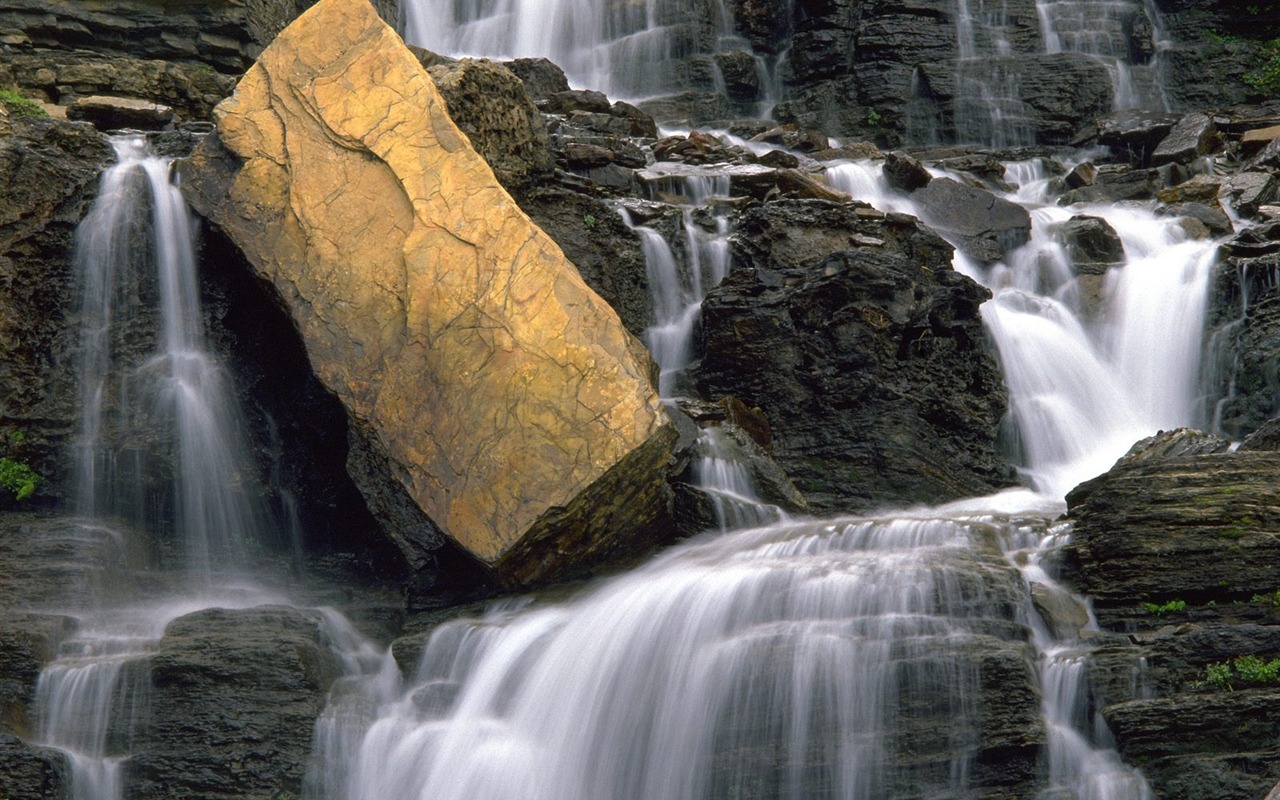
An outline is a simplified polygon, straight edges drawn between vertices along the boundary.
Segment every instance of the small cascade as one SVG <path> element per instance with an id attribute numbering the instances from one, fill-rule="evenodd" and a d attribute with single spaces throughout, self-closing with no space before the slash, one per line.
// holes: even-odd
<path id="1" fill-rule="evenodd" d="M 653 228 L 631 225 L 639 233 L 646 262 L 646 274 L 655 316 L 654 324 L 645 332 L 645 340 L 660 370 L 659 395 L 669 400 L 682 392 L 680 383 L 693 355 L 692 350 L 702 303 L 707 291 L 719 283 L 730 271 L 730 256 L 728 220 L 724 215 L 713 215 L 714 231 L 707 231 L 695 221 L 694 215 L 715 199 L 728 195 L 728 180 L 722 177 L 685 176 L 672 184 L 672 194 L 683 199 L 678 247 L 681 257 L 677 257 L 675 248 Z M 624 220 L 631 224 L 630 216 L 623 210 Z"/>
<path id="2" fill-rule="evenodd" d="M 190 215 L 176 187 L 170 183 L 168 161 L 151 155 L 142 136 L 128 135 L 113 140 L 119 162 L 103 173 L 99 198 L 77 231 L 81 323 L 80 382 L 83 416 L 75 446 L 79 507 L 86 531 L 108 530 L 115 519 L 174 542 L 175 554 L 157 559 L 175 571 L 140 583 L 133 570 L 149 567 L 127 553 L 99 569 L 115 571 L 100 582 L 115 588 L 117 596 L 68 597 L 58 610 L 78 617 L 80 626 L 38 678 L 33 708 L 39 742 L 68 754 L 73 800 L 117 800 L 122 796 L 121 769 L 147 722 L 150 704 L 150 658 L 169 621 L 206 606 L 243 607 L 274 599 L 250 586 L 236 585 L 236 573 L 245 569 L 244 546 L 257 538 L 263 517 L 250 493 L 250 468 L 238 410 L 222 367 L 205 342 L 196 275 Z M 157 596 L 141 597 L 140 587 L 149 585 Z M 170 597 L 161 586 L 175 584 Z"/>
<path id="3" fill-rule="evenodd" d="M 735 446 L 718 426 L 711 426 L 703 429 L 695 448 L 697 455 L 693 470 L 695 483 L 711 498 L 720 531 L 725 532 L 774 523 L 787 518 L 786 513 L 776 506 L 763 503 L 758 497 L 749 472 Z"/>
<path id="4" fill-rule="evenodd" d="M 957 141 L 976 142 L 999 148 L 1031 144 L 1034 140 L 1033 115 L 1021 98 L 1021 72 L 1016 61 L 1005 58 L 1015 52 L 1011 40 L 1011 22 L 1006 4 L 1000 0 L 957 0 L 957 59 L 955 73 L 954 121 Z"/>
<path id="5" fill-rule="evenodd" d="M 639 99 L 691 88 L 710 91 L 717 79 L 723 91 L 723 80 L 713 60 L 706 58 L 710 85 L 693 85 L 688 60 L 700 54 L 750 50 L 748 44 L 734 35 L 730 10 L 722 1 L 696 5 L 688 0 L 645 0 L 641 2 L 604 4 L 593 0 L 494 0 L 487 2 L 454 2 L 450 0 L 410 0 L 402 4 L 405 40 L 435 52 L 456 56 L 479 56 L 495 58 L 546 57 L 563 69 L 574 87 L 601 90 L 613 98 Z"/>
<path id="6" fill-rule="evenodd" d="M 1064 796 L 1084 800 L 1151 800 L 1153 793 L 1140 772 L 1120 762 L 1106 724 L 1101 718 L 1091 719 L 1086 674 L 1089 647 L 1081 640 L 1078 629 L 1065 634 L 1044 618 L 1031 602 L 1022 611 L 1032 631 L 1032 641 L 1038 653 L 1042 714 L 1046 727 L 1049 770 L 1044 797 Z M 1030 598 L 1037 593 L 1054 596 L 1058 605 L 1069 607 L 1077 618 L 1087 618 L 1084 628 L 1097 629 L 1084 599 L 1073 595 L 1046 570 L 1046 557 L 1070 538 L 1069 524 L 1044 529 L 1026 524 L 1011 526 L 1003 540 L 1006 556 L 1022 573 Z"/>
<path id="7" fill-rule="evenodd" d="M 76 449 L 80 514 L 90 518 L 120 517 L 146 529 L 171 516 L 182 564 L 194 575 L 207 576 L 215 565 L 222 571 L 244 564 L 240 553 L 263 525 L 262 512 L 247 483 L 250 473 L 243 423 L 223 369 L 205 342 L 195 266 L 190 213 L 169 176 L 169 161 L 149 155 L 144 137 L 134 135 L 114 139 L 119 163 L 104 173 L 100 198 L 78 230 L 81 308 L 80 386 L 83 411 Z M 156 328 L 149 351 L 125 342 L 146 340 L 148 326 Z M 154 507 L 155 496 L 171 497 L 164 507 Z"/>
<path id="8" fill-rule="evenodd" d="M 1158 59 L 1167 46 L 1155 4 L 1138 0 L 1037 0 L 1036 7 L 1043 31 L 1045 52 L 1049 53 L 1068 52 L 1089 55 L 1101 61 L 1111 74 L 1115 109 L 1140 108 L 1164 110 L 1169 107 L 1160 79 Z M 1150 47 L 1145 53 L 1139 50 L 1144 44 Z"/>

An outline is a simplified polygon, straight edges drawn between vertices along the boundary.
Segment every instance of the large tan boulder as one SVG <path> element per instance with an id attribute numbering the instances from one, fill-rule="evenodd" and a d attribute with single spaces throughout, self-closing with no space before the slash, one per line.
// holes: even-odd
<path id="1" fill-rule="evenodd" d="M 353 428 L 349 471 L 413 564 L 422 567 L 440 542 L 433 526 L 491 567 L 506 586 L 525 585 L 566 577 L 644 549 L 668 501 L 664 473 L 676 436 L 651 385 L 651 360 L 611 308 L 588 288 L 554 242 L 526 218 L 453 122 L 428 74 L 365 0 L 322 0 L 281 33 L 215 114 L 221 143 L 209 141 L 184 168 L 192 204 L 224 230 L 277 291 L 300 331 L 317 376 L 346 405 Z"/>

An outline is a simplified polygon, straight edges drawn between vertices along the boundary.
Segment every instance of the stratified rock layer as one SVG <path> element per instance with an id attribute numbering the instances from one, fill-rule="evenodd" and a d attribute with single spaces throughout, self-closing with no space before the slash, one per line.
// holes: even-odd
<path id="1" fill-rule="evenodd" d="M 705 396 L 732 395 L 763 410 L 773 431 L 773 454 L 815 510 L 826 512 L 935 502 L 989 492 L 1012 482 L 1013 472 L 996 447 L 997 427 L 1006 407 L 1006 392 L 977 313 L 989 292 L 951 268 L 952 247 L 908 216 L 884 214 L 868 207 L 812 201 L 777 201 L 745 212 L 740 222 L 734 256 L 739 267 L 709 293 L 703 307 L 703 355 L 697 385 Z"/>
<path id="2" fill-rule="evenodd" d="M 303 336 L 319 379 L 345 404 L 353 421 L 351 473 L 414 565 L 425 566 L 440 541 L 436 527 L 490 566 L 510 585 L 553 579 L 643 547 L 644 530 L 666 507 L 663 472 L 675 437 L 651 387 L 649 358 L 606 303 L 589 290 L 556 245 L 519 210 L 447 115 L 443 101 L 424 69 L 364 0 L 323 0 L 281 34 L 216 114 L 222 142 L 234 158 L 209 145 L 189 169 L 192 201 L 236 241 L 262 276 L 277 289 Z"/>

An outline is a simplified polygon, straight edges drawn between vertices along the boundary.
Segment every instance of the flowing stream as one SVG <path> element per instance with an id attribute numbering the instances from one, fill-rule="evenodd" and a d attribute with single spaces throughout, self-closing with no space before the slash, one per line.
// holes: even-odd
<path id="1" fill-rule="evenodd" d="M 1020 697 L 1028 726 L 1043 726 L 1040 796 L 1081 800 L 1147 800 L 1152 796 L 1142 775 L 1119 761 L 1104 724 L 1089 711 L 1084 631 L 1094 626 L 1085 603 L 1056 582 L 1049 556 L 1071 533 L 1054 522 L 1067 489 L 1109 467 L 1133 442 L 1162 428 L 1202 422 L 1200 339 L 1214 242 L 1190 241 L 1177 222 L 1144 209 L 1101 205 L 1065 209 L 1049 204 L 1039 163 L 1010 164 L 1011 199 L 1032 210 L 1033 238 L 1001 264 L 977 265 L 958 255 L 954 266 L 994 290 L 983 315 L 1004 367 L 1029 490 L 872 518 L 754 521 L 674 547 L 639 570 L 598 584 L 566 602 L 525 598 L 498 604 L 479 617 L 441 624 L 424 644 L 417 667 L 403 674 L 389 656 L 332 705 L 318 729 L 312 800 L 645 798 L 649 799 L 979 797 L 975 778 L 984 748 L 983 705 Z M 664 395 L 680 394 L 709 272 L 717 279 L 731 267 L 720 244 L 729 230 L 723 217 L 697 223 L 693 207 L 715 201 L 713 183 L 685 185 L 673 240 L 640 226 L 657 316 L 648 338 L 662 370 Z M 1105 218 L 1123 241 L 1126 262 L 1103 276 L 1076 277 L 1059 226 L 1077 213 Z M 885 210 L 916 212 L 910 200 L 886 186 L 878 164 L 830 164 L 831 184 Z M 1052 596 L 1076 610 L 1075 623 L 1043 619 L 1031 596 Z M 733 465 L 713 457 L 702 463 L 710 485 L 732 480 Z"/>

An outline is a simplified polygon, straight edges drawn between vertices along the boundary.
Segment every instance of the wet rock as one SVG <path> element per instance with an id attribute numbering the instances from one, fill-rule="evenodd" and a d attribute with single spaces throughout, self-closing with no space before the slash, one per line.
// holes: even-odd
<path id="1" fill-rule="evenodd" d="M 740 162 L 741 155 L 728 147 L 719 138 L 697 131 L 692 131 L 685 136 L 672 136 L 661 139 L 654 143 L 652 150 L 656 160 L 699 165 Z"/>
<path id="2" fill-rule="evenodd" d="M 1216 203 L 1218 196 L 1224 191 L 1221 177 L 1200 175 L 1177 185 L 1160 190 L 1157 195 L 1158 199 L 1164 204 L 1197 203 Z"/>
<path id="3" fill-rule="evenodd" d="M 930 162 L 932 166 L 974 177 L 976 184 L 1007 190 L 1008 186 L 1004 181 L 1006 169 L 1003 163 L 996 158 L 987 154 L 975 153 L 971 154 L 934 159 Z"/>
<path id="4" fill-rule="evenodd" d="M 751 141 L 780 146 L 792 150 L 805 153 L 810 153 L 826 149 L 829 143 L 828 137 L 821 130 L 803 129 L 793 125 L 783 125 L 765 131 L 752 137 Z"/>
<path id="5" fill-rule="evenodd" d="M 6 390 L 0 398 L 0 432 L 8 446 L 7 456 L 24 460 L 45 479 L 29 502 L 40 503 L 66 497 L 69 489 L 63 464 L 78 417 L 79 394 L 69 369 L 77 330 L 71 319 L 73 296 L 74 230 L 97 194 L 99 171 L 115 159 L 109 144 L 88 124 L 13 117 L 0 122 L 0 380 Z M 23 431 L 22 443 L 10 441 L 14 431 Z M 9 502 L 9 493 L 3 492 L 0 507 Z"/>
<path id="6" fill-rule="evenodd" d="M 1253 155 L 1264 149 L 1275 141 L 1280 140 L 1280 125 L 1254 129 L 1244 132 L 1240 138 L 1241 150 L 1248 155 Z"/>
<path id="7" fill-rule="evenodd" d="M 1243 168 L 1244 171 L 1275 170 L 1280 169 L 1280 137 L 1269 143 L 1255 156 L 1246 163 Z"/>
<path id="8" fill-rule="evenodd" d="M 950 247 L 908 217 L 885 216 L 856 206 L 815 201 L 779 201 L 746 211 L 739 226 L 734 254 L 738 269 L 708 295 L 703 307 L 703 356 L 696 378 L 704 396 L 734 395 L 765 412 L 772 428 L 774 456 L 816 511 L 858 510 L 972 495 L 1009 481 L 1012 473 L 994 448 L 995 428 L 1004 410 L 1005 393 L 975 310 L 987 293 L 949 268 Z"/>
<path id="9" fill-rule="evenodd" d="M 1215 200 L 1211 203 L 1195 202 L 1183 202 L 1159 206 L 1157 212 L 1165 215 L 1181 217 L 1197 222 L 1203 227 L 1205 236 L 1221 236 L 1231 233 L 1234 227 L 1230 218 L 1222 208 L 1219 202 Z"/>
<path id="10" fill-rule="evenodd" d="M 918 205 L 922 220 L 928 225 L 954 241 L 961 250 L 980 261 L 991 262 L 1003 259 L 1007 252 L 1027 242 L 1030 235 L 1030 216 L 1024 208 L 982 189 L 967 186 L 949 178 L 936 178 L 910 195 Z"/>
<path id="11" fill-rule="evenodd" d="M 160 130 L 172 123 L 175 111 L 167 106 L 140 99 L 94 95 L 77 99 L 67 108 L 67 119 L 88 121 L 102 130 L 116 130 L 127 128 L 146 130 Z"/>
<path id="12" fill-rule="evenodd" d="M 1124 246 L 1115 230 L 1102 218 L 1085 215 L 1077 215 L 1052 227 L 1053 234 L 1061 239 L 1074 265 L 1082 272 L 1100 272 L 1111 266 L 1125 262 Z"/>
<path id="13" fill-rule="evenodd" d="M 518 198 L 522 209 L 558 244 L 589 286 L 615 309 L 628 330 L 638 338 L 653 323 L 653 313 L 646 273 L 646 262 L 638 235 L 624 224 L 617 211 L 597 198 L 559 186 L 547 185 L 527 192 Z"/>
<path id="14" fill-rule="evenodd" d="M 772 150 L 757 159 L 757 163 L 773 168 L 795 168 L 799 167 L 801 163 L 799 158 L 794 155 L 783 150 Z"/>
<path id="15" fill-rule="evenodd" d="M 233 156 L 211 140 L 184 169 L 191 201 L 238 243 L 261 276 L 273 283 L 303 335 L 317 378 L 345 404 L 351 425 L 348 468 L 373 510 L 415 569 L 426 569 L 447 534 L 510 586 L 550 581 L 631 556 L 651 546 L 666 503 L 665 471 L 675 436 L 651 387 L 648 355 L 546 235 L 530 224 L 445 114 L 443 102 L 420 65 L 362 0 L 321 0 L 273 43 L 218 115 L 220 138 Z M 334 187 L 360 187 L 334 195 Z"/>
<path id="16" fill-rule="evenodd" d="M 1161 797 L 1188 799 L 1209 797 L 1238 800 L 1262 797 L 1271 788 L 1276 770 L 1280 768 L 1280 754 L 1273 744 L 1280 730 L 1280 693 L 1273 690 L 1254 690 L 1243 692 L 1220 692 L 1135 701 L 1109 706 L 1103 713 L 1115 736 L 1118 749 L 1126 761 L 1140 767 Z"/>
<path id="17" fill-rule="evenodd" d="M 755 102 L 761 97 L 760 71 L 755 57 L 751 53 L 740 51 L 716 53 L 713 58 L 720 73 L 729 99 L 738 102 Z"/>
<path id="18" fill-rule="evenodd" d="M 712 92 L 689 91 L 673 95 L 643 100 L 637 103 L 637 107 L 654 118 L 657 122 L 664 123 L 692 125 L 711 120 L 722 120 L 733 115 L 733 110 L 728 100 L 724 95 Z"/>
<path id="19" fill-rule="evenodd" d="M 601 92 L 592 90 L 567 90 L 556 92 L 537 102 L 538 109 L 544 113 L 551 114 L 567 114 L 575 112 L 608 113 L 610 109 L 610 103 L 607 97 Z"/>
<path id="20" fill-rule="evenodd" d="M 59 643 L 72 634 L 76 627 L 76 621 L 70 617 L 57 615 L 27 612 L 7 611 L 0 613 L 0 733 L 8 732 L 30 737 L 35 734 L 35 727 L 28 715 L 40 670 L 56 657 Z M 22 597 L 23 604 L 30 601 Z M 18 567 L 12 561 L 11 568 Z"/>
<path id="21" fill-rule="evenodd" d="M 1223 144 L 1212 119 L 1206 115 L 1197 113 L 1185 116 L 1176 124 L 1151 154 L 1150 162 L 1153 167 L 1169 163 L 1190 161 L 1217 151 Z"/>
<path id="22" fill-rule="evenodd" d="M 1064 185 L 1070 189 L 1077 189 L 1091 186 L 1096 178 L 1098 170 L 1096 166 L 1090 162 L 1085 162 L 1074 167 L 1063 177 Z"/>
<path id="23" fill-rule="evenodd" d="M 1156 197 L 1165 180 L 1157 169 L 1131 169 L 1123 165 L 1107 165 L 1099 169 L 1094 181 L 1091 185 L 1067 192 L 1059 200 L 1059 204 L 1064 205 L 1093 202 L 1121 202 L 1131 200 L 1148 200 Z M 1176 199 L 1165 202 L 1177 202 Z"/>
<path id="24" fill-rule="evenodd" d="M 1178 115 L 1132 109 L 1113 112 L 1097 120 L 1095 138 L 1098 143 L 1109 148 L 1116 158 L 1127 160 L 1135 166 L 1149 167 L 1152 155 L 1180 121 Z"/>
<path id="25" fill-rule="evenodd" d="M 70 768 L 65 755 L 48 749 L 32 746 L 13 736 L 0 733 L 0 790 L 9 798 L 27 800 L 61 800 L 70 796 Z"/>
<path id="26" fill-rule="evenodd" d="M 1280 412 L 1280 373 L 1276 366 L 1280 351 L 1280 294 L 1276 289 L 1275 276 L 1280 272 L 1280 221 L 1273 221 L 1246 229 L 1228 241 L 1214 270 L 1209 310 L 1210 340 L 1216 344 L 1215 369 L 1211 376 L 1218 401 L 1215 405 L 1222 430 L 1235 438 L 1243 438 Z"/>
<path id="27" fill-rule="evenodd" d="M 504 66 L 486 60 L 462 59 L 452 64 L 432 67 L 428 70 L 446 104 L 450 117 L 467 136 L 472 146 L 490 166 L 500 182 L 509 192 L 517 193 L 534 183 L 547 179 L 555 168 L 548 135 L 539 111 L 527 97 L 522 81 Z"/>
<path id="28" fill-rule="evenodd" d="M 1280 186 L 1273 175 L 1263 172 L 1242 172 L 1231 177 L 1225 188 L 1225 192 L 1232 206 L 1240 215 L 1251 216 L 1256 214 L 1260 206 L 1274 202 L 1280 195 Z"/>
<path id="29" fill-rule="evenodd" d="M 1053 585 L 1034 581 L 1031 585 L 1031 599 L 1037 611 L 1045 621 L 1055 638 L 1063 640 L 1071 640 L 1079 636 L 1080 632 L 1089 622 L 1088 610 L 1084 605 L 1068 593 Z"/>
<path id="30" fill-rule="evenodd" d="M 299 796 L 310 752 L 313 723 L 324 707 L 329 687 L 342 671 L 325 632 L 321 616 L 316 611 L 267 606 L 244 610 L 208 609 L 181 617 L 170 623 L 151 661 L 151 720 L 135 742 L 136 753 L 126 764 L 125 798 L 131 800 L 154 797 L 225 798 Z"/>
<path id="31" fill-rule="evenodd" d="M 523 81 L 526 94 L 534 101 L 545 100 L 558 93 L 570 91 L 570 87 L 564 72 L 561 68 L 546 58 L 520 58 L 505 62 L 505 66 Z"/>
<path id="32" fill-rule="evenodd" d="M 901 191 L 909 193 L 925 186 L 932 180 L 932 176 L 922 163 L 907 155 L 899 152 L 890 152 L 885 155 L 884 174 L 889 185 Z"/>
<path id="33" fill-rule="evenodd" d="M 1221 602 L 1272 590 L 1276 578 L 1270 565 L 1280 554 L 1280 544 L 1270 532 L 1280 521 L 1280 491 L 1267 476 L 1280 466 L 1280 454 L 1273 452 L 1227 452 L 1227 440 L 1196 432 L 1179 430 L 1143 441 L 1106 473 L 1073 489 L 1067 496 L 1068 514 L 1075 522 L 1074 540 L 1066 549 L 1064 575 L 1074 587 L 1092 598 L 1100 621 L 1149 601 L 1158 605 L 1175 599 L 1190 603 Z"/>

